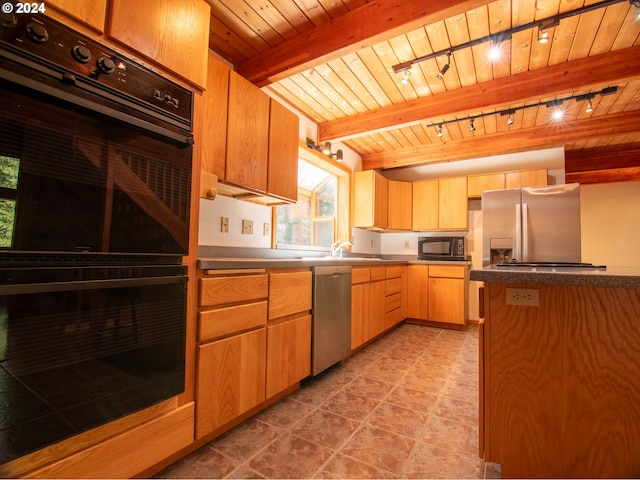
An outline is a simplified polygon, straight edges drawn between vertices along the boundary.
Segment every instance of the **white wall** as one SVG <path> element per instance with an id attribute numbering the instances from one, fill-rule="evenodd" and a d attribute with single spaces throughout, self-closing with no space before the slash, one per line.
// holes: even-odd
<path id="1" fill-rule="evenodd" d="M 263 236 L 264 223 L 268 223 L 271 230 L 271 207 L 268 207 L 219 195 L 213 200 L 200 199 L 199 246 L 248 247 L 271 248 L 271 235 Z M 253 220 L 253 235 L 242 234 L 242 220 Z M 221 217 L 229 217 L 229 233 L 220 232 Z"/>
<path id="2" fill-rule="evenodd" d="M 581 186 L 581 219 L 582 241 L 582 261 L 610 266 L 629 266 L 640 267 L 640 250 L 639 246 L 640 232 L 640 182 L 622 182 L 614 183 Z"/>

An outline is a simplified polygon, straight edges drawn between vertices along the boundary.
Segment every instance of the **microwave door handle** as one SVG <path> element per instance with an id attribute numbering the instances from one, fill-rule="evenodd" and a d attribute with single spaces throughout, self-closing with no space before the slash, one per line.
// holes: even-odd
<path id="1" fill-rule="evenodd" d="M 521 204 L 517 203 L 515 206 L 515 250 L 513 253 L 513 258 L 518 261 L 522 261 L 524 260 L 521 256 L 521 238 L 522 234 L 521 211 Z"/>

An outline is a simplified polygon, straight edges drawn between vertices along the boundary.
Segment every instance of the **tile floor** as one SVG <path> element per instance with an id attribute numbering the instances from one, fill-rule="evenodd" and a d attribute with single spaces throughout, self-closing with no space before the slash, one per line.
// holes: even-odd
<path id="1" fill-rule="evenodd" d="M 305 384 L 302 388 L 159 473 L 160 478 L 500 478 L 499 468 L 478 458 L 478 352 L 477 327 L 470 325 L 464 332 L 403 324 L 346 361 Z"/>

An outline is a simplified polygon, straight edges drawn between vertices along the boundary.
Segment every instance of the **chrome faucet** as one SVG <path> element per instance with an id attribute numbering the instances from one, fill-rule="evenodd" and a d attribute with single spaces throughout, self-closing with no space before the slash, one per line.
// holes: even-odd
<path id="1" fill-rule="evenodd" d="M 339 243 L 340 245 L 340 240 L 336 240 L 331 246 L 330 249 L 330 253 L 331 257 L 336 257 L 337 255 L 337 250 Z"/>
<path id="2" fill-rule="evenodd" d="M 335 256 L 341 258 L 342 258 L 343 250 L 344 247 L 346 246 L 350 246 L 354 245 L 350 242 L 348 241 L 344 241 L 346 242 L 342 242 L 336 249 L 336 253 L 338 254 L 334 255 Z"/>

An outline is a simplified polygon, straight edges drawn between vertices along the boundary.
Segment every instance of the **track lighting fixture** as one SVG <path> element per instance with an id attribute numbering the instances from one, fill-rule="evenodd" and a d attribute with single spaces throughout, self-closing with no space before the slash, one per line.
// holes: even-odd
<path id="1" fill-rule="evenodd" d="M 593 111 L 591 100 L 598 95 L 604 96 L 617 93 L 619 87 L 615 86 L 611 86 L 595 92 L 561 98 L 546 102 L 540 102 L 532 104 L 526 104 L 518 107 L 514 107 L 506 110 L 476 114 L 472 117 L 460 118 L 453 120 L 444 121 L 437 124 L 426 125 L 428 127 L 435 127 L 439 138 L 443 136 L 443 126 L 450 123 L 457 123 L 465 120 L 469 120 L 469 131 L 472 132 L 476 130 L 474 122 L 476 118 L 495 115 L 507 116 L 507 125 L 512 125 L 514 122 L 514 116 L 516 111 L 531 108 L 543 106 L 553 109 L 551 118 L 556 121 L 560 120 L 564 115 L 564 110 L 560 107 L 566 102 L 573 100 L 579 102 L 588 101 L 586 112 Z"/>
<path id="2" fill-rule="evenodd" d="M 437 75 L 438 80 L 443 78 L 443 77 L 450 67 L 451 52 L 447 52 L 446 54 L 447 58 L 447 62 L 441 69 Z"/>
<path id="3" fill-rule="evenodd" d="M 311 149 L 318 151 L 330 157 L 336 157 L 337 162 L 342 162 L 343 158 L 343 153 L 341 149 L 338 149 L 335 154 L 331 152 L 331 142 L 325 142 L 324 145 L 318 145 L 311 139 L 307 137 L 306 140 L 306 146 Z"/>
<path id="4" fill-rule="evenodd" d="M 587 106 L 585 110 L 585 112 L 589 113 L 593 112 L 593 108 L 591 100 L 588 100 L 588 102 Z"/>
<path id="5" fill-rule="evenodd" d="M 412 71 L 410 68 L 407 70 L 406 70 L 404 75 L 401 81 L 402 84 L 408 84 L 409 82 Z"/>
<path id="6" fill-rule="evenodd" d="M 469 41 L 459 45 L 454 45 L 449 48 L 442 50 L 395 65 L 392 68 L 395 73 L 405 72 L 414 64 L 446 55 L 450 56 L 454 52 L 478 45 L 488 42 L 493 42 L 495 48 L 499 43 L 509 39 L 515 33 L 536 28 L 538 28 L 538 38 L 540 42 L 549 41 L 550 37 L 544 30 L 559 25 L 559 22 L 563 19 L 590 12 L 624 2 L 628 2 L 640 9 L 640 0 L 603 0 L 603 1 L 564 12 L 548 18 L 534 21 L 499 32 Z M 448 62 L 439 73 L 437 78 L 441 79 L 450 66 Z"/>

